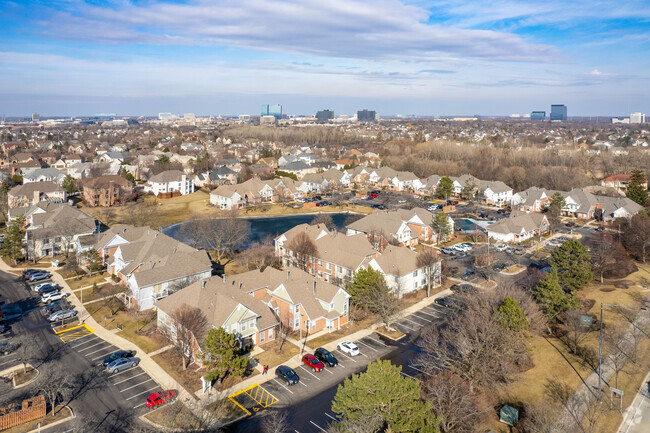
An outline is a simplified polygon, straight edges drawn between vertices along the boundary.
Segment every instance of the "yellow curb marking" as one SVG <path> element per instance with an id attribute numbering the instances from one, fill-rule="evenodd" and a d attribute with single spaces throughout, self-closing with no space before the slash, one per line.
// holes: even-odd
<path id="1" fill-rule="evenodd" d="M 68 343 L 88 335 L 95 332 L 85 324 L 80 325 L 61 331 L 54 332 L 58 335 L 64 334 L 60 336 L 61 342 Z"/>
<path id="2" fill-rule="evenodd" d="M 263 408 L 267 408 L 269 406 L 278 402 L 278 399 L 265 389 L 258 384 L 254 384 L 243 390 L 234 393 L 227 397 L 234 403 L 244 411 L 250 416 L 252 413 L 233 398 L 244 393 L 250 397 Z M 260 408 L 255 407 L 252 409 L 256 412 L 260 410 Z"/>

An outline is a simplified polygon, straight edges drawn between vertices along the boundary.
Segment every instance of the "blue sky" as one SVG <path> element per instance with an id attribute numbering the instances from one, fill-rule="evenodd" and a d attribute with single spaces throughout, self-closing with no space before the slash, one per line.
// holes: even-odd
<path id="1" fill-rule="evenodd" d="M 650 1 L 553 0 L 537 1 L 501 0 L 410 0 L 194 0 L 180 1 L 76 0 L 0 1 L 0 115 L 28 115 L 35 110 L 44 115 L 88 115 L 109 111 L 124 115 L 151 115 L 160 112 L 208 114 L 257 114 L 261 103 L 281 103 L 289 114 L 311 114 L 326 107 L 347 115 L 365 107 L 383 114 L 466 114 L 503 115 L 549 109 L 554 102 L 567 104 L 570 115 L 624 115 L 635 111 L 650 112 Z"/>

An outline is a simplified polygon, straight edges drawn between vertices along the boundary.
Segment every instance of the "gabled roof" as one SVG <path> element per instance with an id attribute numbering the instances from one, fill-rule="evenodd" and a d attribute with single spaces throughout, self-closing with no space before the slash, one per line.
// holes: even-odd
<path id="1" fill-rule="evenodd" d="M 46 181 L 42 182 L 32 182 L 17 186 L 11 189 L 8 193 L 9 195 L 14 197 L 23 196 L 29 197 L 31 199 L 35 191 L 43 193 L 60 192 L 64 192 L 63 188 L 51 181 Z"/>
<path id="2" fill-rule="evenodd" d="M 382 270 L 384 274 L 388 275 L 401 276 L 409 273 L 419 268 L 417 264 L 417 258 L 418 254 L 410 249 L 405 247 L 388 246 L 381 255 L 374 259 Z"/>
<path id="3" fill-rule="evenodd" d="M 167 170 L 153 176 L 149 180 L 149 182 L 154 183 L 158 183 L 177 182 L 181 181 L 184 173 L 179 170 Z"/>
<path id="4" fill-rule="evenodd" d="M 526 233 L 540 228 L 543 222 L 546 218 L 545 214 L 535 213 L 524 213 L 516 216 L 511 216 L 510 218 L 506 218 L 487 226 L 487 231 L 505 234 L 515 233 L 516 234 Z"/>

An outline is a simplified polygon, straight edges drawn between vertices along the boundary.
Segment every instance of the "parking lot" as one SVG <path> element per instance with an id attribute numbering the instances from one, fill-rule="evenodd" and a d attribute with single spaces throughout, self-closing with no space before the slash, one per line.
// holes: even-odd
<path id="1" fill-rule="evenodd" d="M 436 304 L 432 304 L 396 321 L 390 326 L 408 335 L 397 343 L 388 340 L 374 333 L 354 341 L 360 351 L 359 355 L 351 356 L 337 349 L 330 352 L 338 359 L 339 365 L 331 368 L 326 366 L 321 372 L 314 372 L 304 365 L 294 369 L 300 378 L 298 383 L 288 387 L 282 379 L 274 378 L 260 385 L 261 389 L 276 399 L 272 407 L 291 407 L 292 418 L 291 422 L 292 430 L 298 433 L 325 432 L 330 423 L 338 421 L 331 411 L 331 402 L 338 385 L 351 375 L 364 371 L 369 363 L 378 359 L 390 359 L 394 363 L 402 366 L 402 376 L 418 379 L 424 373 L 412 364 L 416 349 L 413 343 L 421 330 L 430 325 L 439 325 L 444 322 L 448 309 Z M 254 417 L 235 431 L 251 432 L 260 431 L 259 418 Z M 248 396 L 242 399 L 240 394 L 236 399 L 245 405 L 245 399 L 251 400 Z M 260 405 L 258 410 L 251 409 L 253 412 L 264 411 Z M 256 389 L 252 392 L 259 394 L 260 390 Z"/>
<path id="2" fill-rule="evenodd" d="M 145 403 L 147 396 L 162 389 L 140 366 L 130 368 L 126 370 L 111 374 L 104 372 L 105 368 L 101 365 L 103 359 L 120 349 L 97 336 L 89 327 L 83 325 L 57 334 L 60 339 L 73 351 L 100 374 L 105 375 L 109 386 L 105 387 L 104 392 L 112 393 L 117 401 L 121 401 L 126 408 L 141 411 L 147 410 Z"/>

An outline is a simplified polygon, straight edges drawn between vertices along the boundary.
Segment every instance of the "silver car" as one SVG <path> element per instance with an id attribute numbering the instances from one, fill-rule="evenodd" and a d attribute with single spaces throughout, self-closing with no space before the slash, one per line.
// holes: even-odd
<path id="1" fill-rule="evenodd" d="M 69 318 L 75 317 L 78 314 L 76 310 L 63 310 L 52 313 L 47 319 L 51 322 L 62 320 Z"/>
<path id="2" fill-rule="evenodd" d="M 128 358 L 120 358 L 113 361 L 107 365 L 106 371 L 109 373 L 117 373 L 121 371 L 125 370 L 129 368 L 135 367 L 140 363 L 140 359 L 136 357 L 132 357 Z"/>

